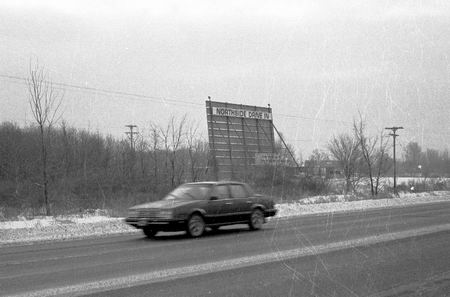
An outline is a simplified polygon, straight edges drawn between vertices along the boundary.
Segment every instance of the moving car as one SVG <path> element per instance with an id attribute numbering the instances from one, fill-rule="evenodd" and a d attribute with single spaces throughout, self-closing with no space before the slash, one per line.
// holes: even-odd
<path id="1" fill-rule="evenodd" d="M 124 221 L 129 225 L 142 230 L 147 237 L 154 237 L 158 231 L 185 231 L 192 237 L 198 237 L 202 235 L 206 227 L 216 230 L 221 226 L 244 223 L 249 225 L 251 230 L 259 230 L 265 222 L 265 218 L 277 214 L 272 200 L 254 193 L 249 185 L 241 182 L 226 181 L 224 182 L 200 182 L 183 184 L 172 191 L 162 200 L 138 205 L 130 208 L 128 216 Z"/>

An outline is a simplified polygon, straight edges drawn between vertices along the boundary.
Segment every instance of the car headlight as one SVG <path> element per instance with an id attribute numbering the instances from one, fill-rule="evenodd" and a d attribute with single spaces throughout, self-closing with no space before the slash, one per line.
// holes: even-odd
<path id="1" fill-rule="evenodd" d="M 160 210 L 158 214 L 159 219 L 160 218 L 167 219 L 171 219 L 173 216 L 173 211 L 171 210 Z"/>

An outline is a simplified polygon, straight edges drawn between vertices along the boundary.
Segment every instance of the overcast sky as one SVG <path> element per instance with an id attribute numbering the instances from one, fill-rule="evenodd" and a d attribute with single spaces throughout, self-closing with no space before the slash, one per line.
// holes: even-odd
<path id="1" fill-rule="evenodd" d="M 68 87 L 64 88 L 63 118 L 72 126 L 111 134 L 120 138 L 125 137 L 125 124 L 136 124 L 143 132 L 151 120 L 164 125 L 172 114 L 180 118 L 184 114 L 206 134 L 205 100 L 209 96 L 216 101 L 265 106 L 270 103 L 273 109 L 275 125 L 306 159 L 313 148 L 322 148 L 332 135 L 350 131 L 352 121 L 361 111 L 373 133 L 392 125 L 406 127 L 400 132 L 399 143 L 403 147 L 410 141 L 417 141 L 423 147 L 441 149 L 450 148 L 450 1 L 332 0 L 284 1 L 66 1 L 0 1 L 0 121 L 11 120 L 23 125 L 32 121 L 27 101 L 27 90 L 22 79 L 28 77 L 30 63 L 39 62 L 48 72 L 50 79 L 57 84 L 67 84 L 109 91 L 104 92 Z"/>

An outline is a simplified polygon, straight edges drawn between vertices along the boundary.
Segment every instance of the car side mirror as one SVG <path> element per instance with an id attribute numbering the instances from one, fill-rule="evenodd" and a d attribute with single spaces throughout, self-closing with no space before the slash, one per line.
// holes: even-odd
<path id="1" fill-rule="evenodd" d="M 210 197 L 210 199 L 211 201 L 218 200 L 218 197 L 217 196 L 214 196 Z"/>

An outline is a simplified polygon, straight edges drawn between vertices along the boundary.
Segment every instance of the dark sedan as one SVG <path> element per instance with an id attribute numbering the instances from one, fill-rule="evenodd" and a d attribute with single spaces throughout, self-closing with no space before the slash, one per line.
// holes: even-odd
<path id="1" fill-rule="evenodd" d="M 202 235 L 206 227 L 217 230 L 220 226 L 247 223 L 252 231 L 260 229 L 265 222 L 265 218 L 277 214 L 273 201 L 258 194 L 254 194 L 250 186 L 244 183 L 226 181 L 228 182 L 203 182 L 183 184 L 172 191 L 162 200 L 139 205 L 130 208 L 128 217 L 124 220 L 129 225 L 142 230 L 147 237 L 154 237 L 158 231 L 185 231 L 192 237 L 198 237 Z"/>

